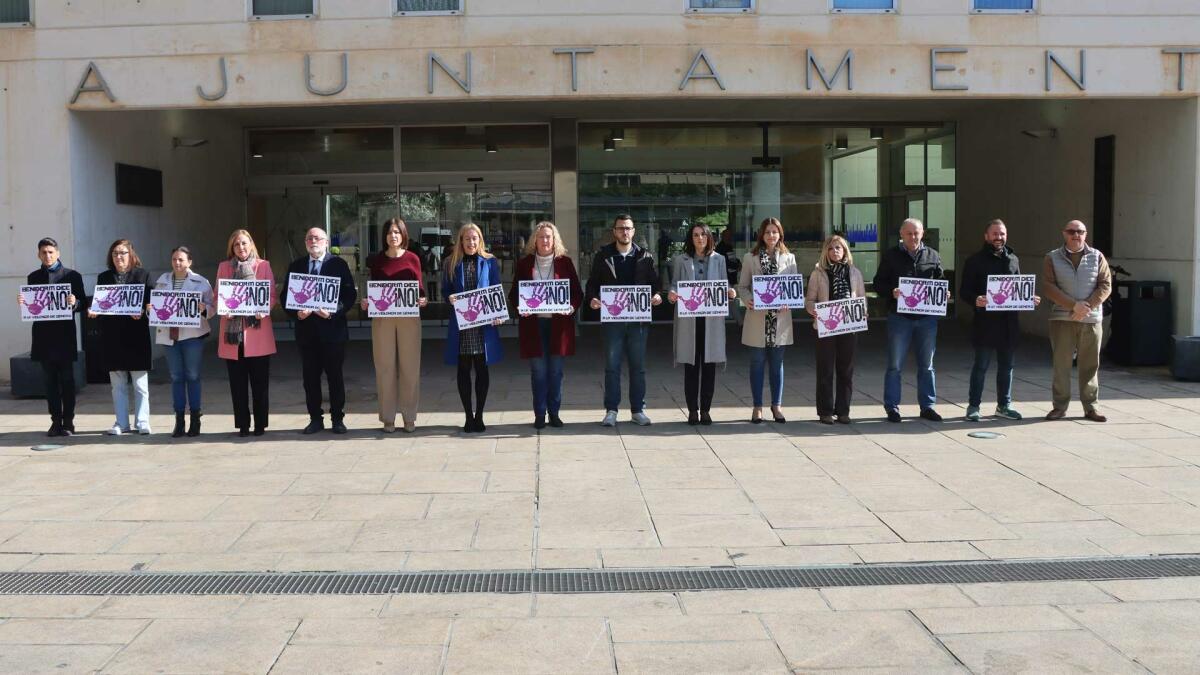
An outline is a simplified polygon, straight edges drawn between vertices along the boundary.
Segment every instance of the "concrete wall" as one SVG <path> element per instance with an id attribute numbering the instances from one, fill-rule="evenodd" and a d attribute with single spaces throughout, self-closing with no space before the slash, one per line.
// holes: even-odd
<path id="1" fill-rule="evenodd" d="M 1093 144 L 1096 137 L 1116 135 L 1115 214 L 1112 261 L 1130 271 L 1135 279 L 1171 281 L 1173 290 L 1175 333 L 1200 334 L 1200 316 L 1195 305 L 1197 276 L 1197 146 L 1197 99 L 1149 101 L 998 102 L 975 106 L 959 121 L 958 140 L 959 264 L 982 245 L 982 227 L 997 216 L 1008 224 L 1010 245 L 1021 255 L 1023 271 L 1039 273 L 1043 253 L 1062 245 L 1062 225 L 1074 218 L 1091 224 L 1093 205 Z M 1047 307 L 1022 316 L 1023 329 L 1045 336 Z M 1020 131 L 1057 129 L 1057 138 L 1029 138 Z"/>

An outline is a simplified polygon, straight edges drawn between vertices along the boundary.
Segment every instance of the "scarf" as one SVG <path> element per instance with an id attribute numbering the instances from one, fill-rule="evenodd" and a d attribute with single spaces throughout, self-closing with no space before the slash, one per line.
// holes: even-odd
<path id="1" fill-rule="evenodd" d="M 252 328 L 258 327 L 261 321 L 256 317 L 231 316 L 226 324 L 225 340 L 227 344 L 241 344 L 244 340 L 244 332 L 247 327 Z M 255 279 L 258 260 L 252 253 L 245 261 L 240 261 L 235 258 L 231 259 L 230 263 L 233 268 L 233 279 Z"/>
<path id="2" fill-rule="evenodd" d="M 830 284 L 829 300 L 836 300 L 850 298 L 852 295 L 850 284 L 849 266 L 845 263 L 840 262 L 829 264 L 826 271 Z"/>
<path id="3" fill-rule="evenodd" d="M 777 339 L 778 323 L 778 311 L 773 309 L 767 311 L 765 317 L 765 347 L 774 347 Z M 760 250 L 759 257 L 760 267 L 762 275 L 773 275 L 778 273 L 778 266 L 776 257 L 768 253 L 767 249 L 764 247 Z"/>

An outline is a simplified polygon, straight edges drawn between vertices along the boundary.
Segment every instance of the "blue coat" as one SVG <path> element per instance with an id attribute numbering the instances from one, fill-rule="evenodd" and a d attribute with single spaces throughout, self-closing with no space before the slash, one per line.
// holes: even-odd
<path id="1" fill-rule="evenodd" d="M 479 257 L 477 268 L 477 289 L 501 283 L 499 259 Z M 503 355 L 498 330 L 494 325 L 486 325 L 481 327 L 483 331 L 484 345 L 486 363 L 491 364 L 501 361 Z M 449 295 L 465 292 L 464 264 L 460 262 L 453 270 L 447 269 L 443 277 L 442 287 L 444 299 L 449 302 Z M 448 365 L 458 364 L 459 348 L 459 330 L 456 318 L 451 311 L 444 354 L 444 362 Z"/>

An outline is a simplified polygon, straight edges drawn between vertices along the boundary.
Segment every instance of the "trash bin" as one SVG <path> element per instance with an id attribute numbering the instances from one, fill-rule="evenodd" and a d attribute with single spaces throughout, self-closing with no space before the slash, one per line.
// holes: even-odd
<path id="1" fill-rule="evenodd" d="M 1169 362 L 1171 350 L 1172 310 L 1169 281 L 1114 281 L 1112 300 L 1111 336 L 1105 353 L 1111 360 L 1121 365 L 1136 366 L 1164 365 Z"/>
<path id="2" fill-rule="evenodd" d="M 1179 380 L 1190 381 L 1200 381 L 1200 336 L 1174 336 L 1174 351 L 1171 366 L 1172 376 Z"/>

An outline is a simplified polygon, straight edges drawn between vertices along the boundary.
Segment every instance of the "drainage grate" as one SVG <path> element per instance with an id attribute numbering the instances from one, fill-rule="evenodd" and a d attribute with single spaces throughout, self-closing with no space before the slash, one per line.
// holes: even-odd
<path id="1" fill-rule="evenodd" d="M 487 593 L 583 593 L 654 592 L 968 583 L 1129 579 L 1200 576 L 1200 557 L 1158 557 L 1150 558 L 1103 558 L 1043 561 L 1014 561 L 763 568 L 627 569 L 563 571 L 484 571 L 367 573 L 305 572 L 161 573 L 157 572 L 89 573 L 60 572 L 0 574 L 0 595 L 28 594 L 63 595 L 341 595 Z"/>

